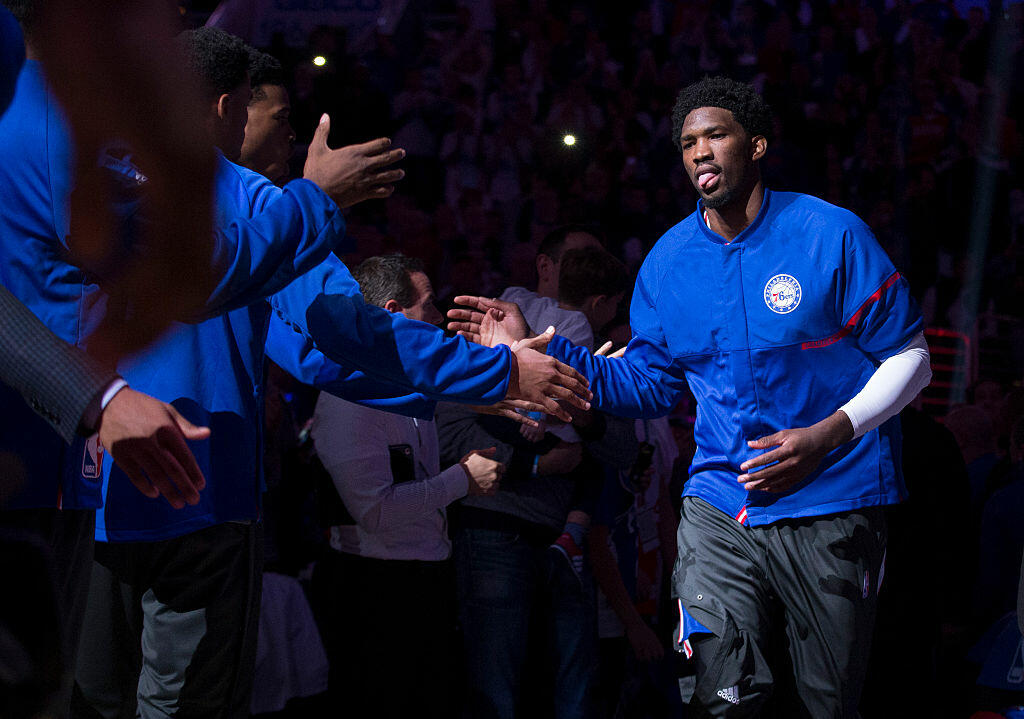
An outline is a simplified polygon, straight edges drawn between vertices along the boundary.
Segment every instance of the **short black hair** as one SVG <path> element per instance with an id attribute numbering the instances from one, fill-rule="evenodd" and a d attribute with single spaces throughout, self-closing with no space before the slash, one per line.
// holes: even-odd
<path id="1" fill-rule="evenodd" d="M 360 263 L 351 273 L 359 284 L 365 303 L 383 307 L 388 300 L 393 299 L 403 307 L 410 307 L 418 299 L 416 290 L 411 281 L 411 273 L 425 271 L 420 260 L 397 253 L 371 257 Z"/>
<path id="2" fill-rule="evenodd" d="M 589 234 L 596 238 L 603 248 L 606 244 L 606 239 L 602 230 L 595 225 L 584 223 L 572 223 L 557 227 L 549 232 L 540 243 L 537 250 L 537 255 L 546 255 L 556 262 L 560 260 L 567 237 L 571 234 L 578 233 L 584 233 Z"/>
<path id="3" fill-rule="evenodd" d="M 257 101 L 265 98 L 265 94 L 260 87 L 264 85 L 285 86 L 284 74 L 281 63 L 271 55 L 255 49 L 250 50 L 248 72 L 253 93 L 252 100 Z"/>
<path id="4" fill-rule="evenodd" d="M 628 287 L 629 275 L 625 265 L 603 248 L 588 247 L 568 250 L 562 255 L 559 274 L 559 301 L 572 306 L 581 306 L 588 297 L 600 295 L 611 297 L 625 292 Z"/>
<path id="5" fill-rule="evenodd" d="M 179 37 L 179 41 L 186 54 L 189 67 L 201 81 L 210 94 L 218 96 L 232 92 L 244 82 L 248 73 L 251 49 L 242 39 L 214 27 L 203 26 L 197 29 L 183 32 Z"/>
<path id="6" fill-rule="evenodd" d="M 729 111 L 750 137 L 763 136 L 770 142 L 772 138 L 772 113 L 770 107 L 751 85 L 720 76 L 707 77 L 684 88 L 677 97 L 672 113 L 672 140 L 678 149 L 682 150 L 680 140 L 681 130 L 686 118 L 691 111 L 702 107 L 718 107 Z"/>
<path id="7" fill-rule="evenodd" d="M 21 26 L 24 33 L 31 33 L 36 27 L 41 12 L 43 0 L 0 0 L 0 4 L 4 6 L 18 22 Z"/>

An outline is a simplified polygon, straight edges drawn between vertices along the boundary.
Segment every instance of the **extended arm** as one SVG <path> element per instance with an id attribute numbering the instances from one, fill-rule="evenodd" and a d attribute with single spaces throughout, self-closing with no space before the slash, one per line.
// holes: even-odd
<path id="1" fill-rule="evenodd" d="M 268 357 L 283 369 L 300 381 L 345 400 L 372 408 L 421 419 L 433 419 L 437 403 L 421 393 L 414 392 L 386 381 L 373 378 L 358 370 L 350 370 L 332 361 L 316 349 L 312 341 L 295 331 L 274 313 L 271 317 L 266 347 Z M 542 406 L 522 401 L 504 400 L 494 405 L 471 407 L 476 412 L 507 417 L 520 423 L 535 426 L 537 422 L 516 410 L 531 412 L 544 411 Z"/>
<path id="2" fill-rule="evenodd" d="M 199 319 L 210 317 L 255 302 L 280 290 L 297 277 L 320 264 L 345 235 L 345 225 L 340 208 L 314 184 L 306 180 L 295 180 L 281 189 L 267 188 L 275 197 L 251 218 L 237 218 L 225 226 L 216 228 L 213 261 L 218 282 L 206 301 Z"/>
<path id="3" fill-rule="evenodd" d="M 631 312 L 631 323 L 634 329 L 634 336 L 622 358 L 596 355 L 556 334 L 547 347 L 548 354 L 578 371 L 590 381 L 596 408 L 611 414 L 627 417 L 655 417 L 667 414 L 674 407 L 686 383 L 681 370 L 675 366 L 642 275 L 637 281 Z M 460 296 L 455 298 L 456 303 L 467 307 L 449 311 L 449 328 L 473 341 L 489 346 L 513 343 L 529 336 L 530 330 L 516 304 L 482 297 Z"/>
<path id="4" fill-rule="evenodd" d="M 436 403 L 420 393 L 414 392 L 386 381 L 372 378 L 360 371 L 347 369 L 329 359 L 316 349 L 312 341 L 294 330 L 276 314 L 272 314 L 266 345 L 267 356 L 280 367 L 300 381 L 313 386 L 336 397 L 373 408 L 422 419 L 433 419 Z"/>
<path id="5" fill-rule="evenodd" d="M 320 265 L 269 299 L 276 314 L 293 329 L 314 342 L 317 349 L 338 364 L 412 392 L 420 392 L 431 399 L 492 404 L 505 398 L 526 399 L 543 404 L 546 411 L 568 419 L 568 413 L 552 398 L 563 399 L 585 410 L 589 396 L 582 376 L 525 344 L 510 352 L 508 348 L 492 349 L 471 345 L 461 338 L 448 338 L 437 328 L 365 303 L 355 280 L 339 260 L 330 257 Z"/>
<path id="6" fill-rule="evenodd" d="M 393 192 L 393 183 L 404 177 L 404 171 L 391 167 L 405 156 L 404 150 L 391 148 L 390 140 L 384 138 L 332 150 L 327 144 L 331 120 L 325 114 L 317 127 L 309 149 L 303 177 L 279 189 L 264 177 L 221 158 L 220 173 L 227 173 L 228 182 L 218 182 L 218 190 L 244 191 L 246 198 L 218 198 L 237 207 L 251 202 L 253 217 L 235 218 L 228 225 L 217 227 L 214 261 L 220 280 L 206 304 L 207 315 L 246 305 L 280 290 L 297 277 L 319 265 L 343 239 L 345 227 L 340 209 L 371 198 L 385 198 Z"/>

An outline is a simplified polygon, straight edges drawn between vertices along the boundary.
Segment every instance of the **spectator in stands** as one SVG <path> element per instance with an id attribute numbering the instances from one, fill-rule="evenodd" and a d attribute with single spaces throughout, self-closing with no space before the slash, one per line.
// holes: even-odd
<path id="1" fill-rule="evenodd" d="M 951 410 L 945 419 L 945 425 L 953 433 L 967 466 L 970 483 L 970 506 L 973 514 L 979 514 L 990 493 L 989 482 L 990 475 L 1000 460 L 997 448 L 993 422 L 985 410 L 975 405 L 962 405 Z"/>
<path id="2" fill-rule="evenodd" d="M 982 626 L 987 626 L 1008 612 L 1015 610 L 1024 543 L 1024 484 L 1024 417 L 1020 417 L 1012 427 L 1009 450 L 1012 468 L 1008 484 L 990 496 L 984 507 L 981 524 L 978 580 L 975 587 L 975 609 L 978 620 Z"/>
<path id="3" fill-rule="evenodd" d="M 454 598 L 449 561 L 450 552 L 445 507 L 464 496 L 491 496 L 497 492 L 504 465 L 492 459 L 494 448 L 481 446 L 442 471 L 438 462 L 437 434 L 432 419 L 401 416 L 321 394 L 314 416 L 312 434 L 318 454 L 353 521 L 330 528 L 332 550 L 317 566 L 327 592 L 325 637 L 330 664 L 329 690 L 334 708 L 354 716 L 404 717 L 413 716 L 450 716 L 455 712 L 450 694 L 453 662 Z M 435 325 L 441 321 L 430 282 L 419 261 L 398 254 L 365 259 L 353 272 L 368 303 Z"/>
<path id="4" fill-rule="evenodd" d="M 620 263 L 602 248 L 603 238 L 595 227 L 578 224 L 559 227 L 547 235 L 540 245 L 535 260 L 537 275 L 537 292 L 521 287 L 509 287 L 502 293 L 501 298 L 516 303 L 535 331 L 554 326 L 558 332 L 575 343 L 593 349 L 595 335 L 612 317 L 625 289 L 627 277 Z M 553 546 L 564 555 L 578 575 L 584 568 L 585 539 L 600 488 L 598 483 L 587 479 L 574 489 L 573 498 L 564 529 Z M 548 427 L 556 437 L 570 443 L 578 443 L 581 437 L 571 426 L 567 427 L 541 419 L 542 426 L 537 428 L 520 427 L 521 434 L 531 441 L 539 441 Z M 576 257 L 564 273 L 561 262 L 566 253 L 590 251 Z M 596 416 L 592 412 L 576 416 L 572 425 L 588 424 Z M 594 294 L 595 287 L 603 289 L 606 294 Z M 566 284 L 566 293 L 562 293 L 563 276 Z"/>
<path id="5" fill-rule="evenodd" d="M 451 513 L 460 620 L 466 652 L 469 716 L 502 718 L 553 712 L 556 717 L 587 717 L 594 710 L 597 651 L 593 583 L 583 566 L 582 545 L 590 517 L 576 490 L 584 484 L 599 489 L 603 475 L 602 462 L 623 470 L 632 465 L 637 452 L 632 422 L 608 418 L 598 413 L 578 413 L 571 426 L 552 426 L 540 438 L 526 437 L 507 419 L 479 416 L 458 407 L 444 407 L 437 415 L 443 463 L 454 461 L 476 446 L 496 446 L 496 458 L 508 466 L 501 488 L 493 497 L 466 497 Z M 572 280 L 572 288 L 588 287 L 586 296 L 575 298 L 581 308 L 601 307 L 594 316 L 607 322 L 606 301 L 590 302 L 591 296 L 614 297 L 622 294 L 627 277 L 621 264 L 600 247 L 580 251 L 599 254 L 604 261 L 599 272 L 586 260 L 561 267 L 591 273 L 584 281 Z M 593 337 L 586 315 L 560 307 L 558 302 L 518 288 L 530 322 L 552 321 L 577 314 Z M 537 262 L 543 273 L 541 287 L 551 288 L 556 276 L 550 271 L 562 258 L 563 239 L 551 242 L 558 257 Z M 597 238 L 587 233 L 584 241 L 597 245 Z M 540 689 L 553 683 L 553 696 Z"/>
<path id="6" fill-rule="evenodd" d="M 542 331 L 549 325 L 555 326 L 558 333 L 568 338 L 575 344 L 593 348 L 594 333 L 586 316 L 576 310 L 568 310 L 559 307 L 559 284 L 561 259 L 565 251 L 587 247 L 601 248 L 604 240 L 595 227 L 581 224 L 571 224 L 558 227 L 545 236 L 537 250 L 535 261 L 537 276 L 537 286 L 535 292 L 522 287 L 509 287 L 502 293 L 500 298 L 518 305 L 534 331 Z"/>
<path id="7" fill-rule="evenodd" d="M 628 287 L 629 279 L 624 265 L 601 247 L 589 247 L 565 250 L 557 264 L 559 271 L 559 282 L 557 288 L 558 306 L 563 310 L 579 312 L 585 316 L 594 337 L 601 336 L 603 330 L 615 316 Z"/>

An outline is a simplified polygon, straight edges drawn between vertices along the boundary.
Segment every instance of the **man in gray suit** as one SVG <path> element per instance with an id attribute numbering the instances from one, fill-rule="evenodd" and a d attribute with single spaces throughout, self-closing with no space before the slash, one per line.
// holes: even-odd
<path id="1" fill-rule="evenodd" d="M 114 371 L 105 369 L 83 351 L 59 339 L 26 307 L 0 284 L 0 382 L 18 391 L 37 414 L 49 423 L 64 440 L 69 442 L 78 434 L 89 435 L 98 433 L 102 446 L 121 462 L 134 469 L 129 476 L 140 492 L 151 497 L 181 495 L 192 504 L 206 483 L 185 440 L 202 440 L 209 436 L 209 429 L 191 424 L 170 405 L 133 390 Z M 0 508 L 17 477 L 0 476 Z"/>

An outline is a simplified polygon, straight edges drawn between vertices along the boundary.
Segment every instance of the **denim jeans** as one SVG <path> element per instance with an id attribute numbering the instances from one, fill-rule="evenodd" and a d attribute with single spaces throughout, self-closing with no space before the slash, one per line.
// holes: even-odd
<path id="1" fill-rule="evenodd" d="M 460 619 L 463 628 L 469 691 L 468 706 L 470 718 L 509 719 L 524 715 L 523 696 L 537 693 L 539 683 L 524 677 L 526 667 L 545 669 L 553 691 L 548 696 L 551 706 L 542 708 L 542 715 L 560 719 L 577 719 L 593 716 L 597 660 L 596 616 L 592 581 L 580 582 L 562 555 L 547 545 L 510 530 L 462 528 L 455 530 L 454 543 Z M 530 644 L 531 635 L 541 638 L 541 642 Z"/>

